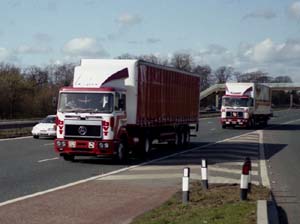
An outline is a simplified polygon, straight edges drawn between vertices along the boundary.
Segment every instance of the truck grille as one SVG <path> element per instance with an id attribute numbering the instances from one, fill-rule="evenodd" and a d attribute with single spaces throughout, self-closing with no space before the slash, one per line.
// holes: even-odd
<path id="1" fill-rule="evenodd" d="M 88 138 L 92 138 L 90 137 L 97 138 L 101 138 L 101 126 L 93 125 L 75 125 L 67 124 L 69 125 L 65 125 L 65 137 L 71 137 Z"/>
<path id="2" fill-rule="evenodd" d="M 236 112 L 232 111 L 234 112 L 226 112 L 226 117 L 241 118 L 245 117 L 244 116 L 243 112 Z"/>

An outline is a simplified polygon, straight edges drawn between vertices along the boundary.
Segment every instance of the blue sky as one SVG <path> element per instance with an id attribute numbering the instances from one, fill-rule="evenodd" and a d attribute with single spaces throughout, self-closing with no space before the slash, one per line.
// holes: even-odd
<path id="1" fill-rule="evenodd" d="M 35 65 L 41 66 L 53 63 L 79 62 L 80 58 L 113 58 L 122 54 L 127 53 L 136 55 L 151 54 L 167 58 L 178 52 L 186 52 L 192 54 L 195 63 L 208 64 L 214 69 L 224 65 L 233 67 L 238 71 L 245 72 L 249 71 L 262 70 L 274 76 L 285 75 L 291 76 L 295 82 L 300 82 L 300 1 L 278 0 L 188 0 L 184 1 L 168 0 L 79 0 L 1 0 L 0 39 L 0 62 L 15 63 L 22 66 Z"/>

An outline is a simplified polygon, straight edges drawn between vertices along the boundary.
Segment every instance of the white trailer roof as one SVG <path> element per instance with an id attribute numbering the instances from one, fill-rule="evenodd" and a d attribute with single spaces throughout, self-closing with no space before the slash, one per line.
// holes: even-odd
<path id="1" fill-rule="evenodd" d="M 135 73 L 136 65 L 138 60 L 130 60 L 108 59 L 110 60 L 104 59 L 81 59 L 81 65 L 75 67 L 74 77 L 73 82 L 73 87 L 97 88 L 108 85 L 108 83 L 103 84 L 111 75 L 120 71 L 126 68 L 128 69 L 128 80 L 126 80 L 126 84 L 132 85 L 132 79 L 135 79 Z M 124 87 L 124 79 L 122 80 L 115 80 L 110 82 L 109 86 L 120 87 Z M 114 82 L 113 85 L 111 82 Z"/>

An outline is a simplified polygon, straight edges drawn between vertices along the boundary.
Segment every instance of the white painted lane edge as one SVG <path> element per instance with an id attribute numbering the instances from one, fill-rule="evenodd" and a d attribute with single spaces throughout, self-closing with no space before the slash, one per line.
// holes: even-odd
<path id="1" fill-rule="evenodd" d="M 58 160 L 59 158 L 60 157 L 56 157 L 52 158 L 40 160 L 37 162 L 40 163 L 54 160 Z"/>
<path id="2" fill-rule="evenodd" d="M 92 177 L 78 181 L 64 185 L 54 188 L 32 194 L 17 198 L 13 199 L 0 203 L 0 207 L 20 201 L 31 198 L 46 194 L 52 192 L 70 187 L 83 183 L 94 180 L 104 177 L 119 173 L 145 165 L 155 162 L 159 161 L 172 157 L 189 152 L 203 148 L 209 146 L 224 142 L 229 141 L 232 139 L 235 139 L 252 133 L 256 133 L 258 131 L 254 131 L 246 133 L 236 136 L 226 139 L 218 141 L 214 143 L 205 144 L 205 145 L 187 150 L 177 153 L 160 158 L 154 160 L 131 166 L 117 170 L 104 174 Z M 294 122 L 300 120 L 300 119 L 298 119 L 294 121 L 290 121 L 290 122 Z M 262 137 L 261 139 L 260 137 L 260 141 L 263 141 Z"/>
<path id="3" fill-rule="evenodd" d="M 270 189 L 270 183 L 267 171 L 267 169 L 265 157 L 265 153 L 263 139 L 263 131 L 261 130 L 258 131 L 259 135 L 259 145 L 260 167 L 260 174 L 262 181 L 262 185 Z"/>
<path id="4" fill-rule="evenodd" d="M 176 153 L 156 159 L 139 164 L 127 167 L 117 170 L 108 173 L 95 176 L 85 179 L 84 179 L 64 185 L 50 189 L 43 191 L 38 192 L 28 195 L 9 200 L 0 203 L 0 207 L 10 204 L 36 197 L 52 192 L 59 190 L 65 189 L 69 187 L 70 187 L 84 183 L 101 178 L 120 173 L 126 171 L 155 162 L 156 162 L 169 158 L 182 154 L 190 152 L 196 150 L 219 143 L 226 141 L 228 141 L 232 138 L 228 138 L 214 143 L 205 144 L 205 145 L 186 150 L 178 153 Z M 242 136 L 253 132 L 250 132 L 245 134 L 239 135 Z M 231 137 L 233 138 L 237 138 L 240 136 L 234 136 L 236 137 Z"/>
<path id="5" fill-rule="evenodd" d="M 23 137 L 12 138 L 0 139 L 0 142 L 5 141 L 19 140 L 30 138 L 34 138 L 31 136 L 27 136 Z"/>

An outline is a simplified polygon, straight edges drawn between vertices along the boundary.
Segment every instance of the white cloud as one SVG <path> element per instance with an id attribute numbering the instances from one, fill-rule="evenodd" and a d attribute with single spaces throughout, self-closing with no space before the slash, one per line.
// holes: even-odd
<path id="1" fill-rule="evenodd" d="M 256 62 L 260 63 L 264 63 L 269 62 L 276 63 L 295 64 L 300 65 L 300 41 L 298 40 L 288 40 L 282 43 L 275 43 L 269 38 L 268 38 L 248 49 L 245 53 L 249 58 L 250 59 Z"/>
<path id="2" fill-rule="evenodd" d="M 141 23 L 142 19 L 139 15 L 132 14 L 126 13 L 125 13 L 121 15 L 117 18 L 116 22 L 122 26 L 131 26 Z"/>
<path id="3" fill-rule="evenodd" d="M 289 10 L 291 16 L 297 19 L 300 19 L 300 1 L 296 1 L 298 2 L 294 2 L 290 5 Z"/>
<path id="4" fill-rule="evenodd" d="M 45 54 L 50 52 L 51 50 L 50 48 L 41 46 L 34 46 L 22 45 L 20 46 L 14 51 L 18 54 Z"/>
<path id="5" fill-rule="evenodd" d="M 96 39 L 88 37 L 83 37 L 81 38 L 75 38 L 69 41 L 64 45 L 63 50 L 64 53 L 70 56 L 81 57 L 104 57 L 108 56 L 108 54 L 104 48 L 102 46 Z"/>
<path id="6" fill-rule="evenodd" d="M 0 61 L 7 62 L 15 62 L 20 60 L 18 59 L 16 54 L 12 51 L 8 49 L 1 47 L 0 48 Z"/>
<path id="7" fill-rule="evenodd" d="M 300 40 L 288 40 L 278 43 L 269 38 L 255 44 L 241 43 L 236 51 L 229 50 L 222 46 L 213 44 L 204 49 L 197 50 L 199 52 L 190 51 L 194 58 L 195 62 L 203 65 L 206 64 L 210 65 L 214 70 L 221 66 L 232 66 L 236 71 L 243 72 L 255 71 L 260 70 L 267 73 L 272 76 L 290 76 L 294 82 L 300 82 Z"/>
<path id="8" fill-rule="evenodd" d="M 259 18 L 269 20 L 275 18 L 277 16 L 275 12 L 273 10 L 269 9 L 266 10 L 262 11 L 260 11 L 252 12 L 247 14 L 243 16 L 242 20 L 244 20 L 254 18 Z"/>

